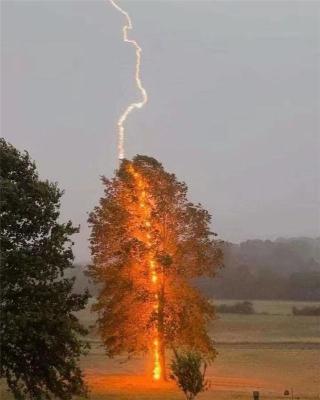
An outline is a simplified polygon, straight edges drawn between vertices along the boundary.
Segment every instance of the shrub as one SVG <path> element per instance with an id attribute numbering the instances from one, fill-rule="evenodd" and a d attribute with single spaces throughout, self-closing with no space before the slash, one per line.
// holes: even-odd
<path id="1" fill-rule="evenodd" d="M 292 314 L 298 316 L 298 315 L 305 316 L 320 316 L 320 306 L 308 306 L 300 308 L 298 308 L 294 306 L 292 309 Z"/>
<path id="2" fill-rule="evenodd" d="M 199 393 L 207 390 L 209 386 L 209 381 L 205 379 L 205 375 L 207 366 L 206 362 L 200 353 L 193 351 L 184 352 L 178 353 L 176 350 L 174 353 L 174 359 L 172 360 L 171 367 L 172 373 L 171 378 L 176 381 L 177 384 L 184 393 L 187 400 L 193 400 Z"/>
<path id="3" fill-rule="evenodd" d="M 216 306 L 216 311 L 219 313 L 224 313 L 245 314 L 254 314 L 255 312 L 252 302 L 245 301 L 243 302 L 239 302 L 231 305 L 223 304 Z"/>

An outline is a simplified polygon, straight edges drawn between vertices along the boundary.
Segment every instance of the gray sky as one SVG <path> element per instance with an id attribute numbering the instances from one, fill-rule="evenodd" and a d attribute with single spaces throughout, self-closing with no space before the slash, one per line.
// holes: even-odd
<path id="1" fill-rule="evenodd" d="M 126 128 L 126 153 L 129 158 L 138 153 L 153 156 L 189 185 L 191 200 L 202 203 L 214 216 L 213 228 L 223 240 L 238 241 L 253 238 L 275 238 L 279 236 L 314 236 L 319 234 L 319 135 L 319 3 L 315 1 L 131 1 L 118 2 L 130 12 L 134 26 L 132 36 L 138 40 L 143 49 L 142 71 L 144 84 L 149 94 L 149 101 L 145 108 L 131 115 Z M 135 57 L 133 49 L 122 42 L 121 29 L 125 19 L 106 1 L 2 1 L 2 135 L 20 149 L 27 149 L 37 163 L 41 176 L 58 182 L 65 191 L 61 216 L 81 225 L 81 234 L 77 235 L 75 252 L 79 261 L 89 259 L 87 240 L 89 233 L 86 222 L 87 214 L 97 202 L 102 192 L 99 175 L 111 176 L 117 164 L 115 123 L 127 103 L 138 97 L 133 79 Z"/>

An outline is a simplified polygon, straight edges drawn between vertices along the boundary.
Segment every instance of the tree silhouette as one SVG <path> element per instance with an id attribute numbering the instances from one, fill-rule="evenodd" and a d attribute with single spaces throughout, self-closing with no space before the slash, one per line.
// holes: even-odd
<path id="1" fill-rule="evenodd" d="M 64 224 L 58 222 L 61 193 L 56 184 L 40 180 L 34 164 L 30 159 L 28 153 L 21 153 L 3 139 L 0 139 L 1 171 L 0 177 L 1 189 L 1 207 L 0 211 L 1 221 L 1 304 L 0 333 L 1 343 L 1 377 L 5 377 L 10 388 L 16 399 L 44 399 L 57 398 L 65 400 L 71 399 L 73 394 L 86 394 L 81 371 L 77 364 L 80 355 L 85 352 L 86 346 L 80 336 L 86 333 L 73 313 L 84 308 L 88 298 L 88 293 L 80 295 L 72 293 L 73 279 L 63 278 L 64 272 L 72 266 L 73 257 L 70 236 L 78 231 L 70 221 Z"/>

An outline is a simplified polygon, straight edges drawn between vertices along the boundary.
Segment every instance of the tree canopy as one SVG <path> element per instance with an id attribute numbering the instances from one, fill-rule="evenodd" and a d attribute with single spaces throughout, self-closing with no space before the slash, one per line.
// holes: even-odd
<path id="1" fill-rule="evenodd" d="M 89 222 L 92 228 L 91 237 L 91 247 L 93 262 L 89 269 L 89 274 L 97 284 L 102 285 L 95 307 L 99 314 L 98 325 L 108 355 L 112 356 L 125 352 L 132 354 L 143 351 L 152 351 L 153 344 L 158 346 L 162 375 L 165 371 L 165 349 L 169 347 L 185 347 L 195 349 L 213 357 L 215 353 L 213 343 L 207 332 L 207 324 L 214 316 L 214 308 L 199 292 L 192 284 L 193 278 L 206 275 L 212 277 L 221 263 L 222 256 L 219 244 L 210 229 L 211 215 L 198 204 L 194 204 L 188 201 L 186 184 L 178 181 L 175 175 L 166 172 L 161 164 L 153 158 L 138 155 L 131 161 L 123 160 L 113 179 L 102 178 L 105 190 L 99 204 L 90 215 Z"/>
<path id="2" fill-rule="evenodd" d="M 85 387 L 81 371 L 77 363 L 81 354 L 85 352 L 87 345 L 79 338 L 86 332 L 73 313 L 83 309 L 88 299 L 88 293 L 79 295 L 72 293 L 73 279 L 64 278 L 64 271 L 72 266 L 73 257 L 70 236 L 79 231 L 70 222 L 58 223 L 60 200 L 63 193 L 55 183 L 40 180 L 34 164 L 27 153 L 21 153 L 3 139 L 0 140 L 1 171 L 0 175 L 1 193 L 1 226 L 0 230 L 1 250 L 1 313 L 0 326 L 1 348 L 1 376 L 6 378 L 9 387 L 17 399 L 39 399 L 48 398 L 71 399 L 73 394 L 85 394 Z"/>

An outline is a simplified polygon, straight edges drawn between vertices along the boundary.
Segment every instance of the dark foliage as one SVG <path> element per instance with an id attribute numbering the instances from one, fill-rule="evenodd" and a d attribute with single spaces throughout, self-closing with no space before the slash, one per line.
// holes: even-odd
<path id="1" fill-rule="evenodd" d="M 243 314 L 254 314 L 255 312 L 252 302 L 244 301 L 244 302 L 240 302 L 233 304 L 230 305 L 226 304 L 222 304 L 215 307 L 217 313 L 222 313 Z"/>
<path id="2" fill-rule="evenodd" d="M 6 378 L 8 385 L 16 399 L 48 399 L 52 398 L 71 399 L 73 394 L 86 394 L 81 371 L 77 364 L 80 355 L 85 352 L 87 345 L 79 338 L 85 331 L 73 313 L 84 308 L 89 294 L 75 295 L 72 291 L 74 279 L 64 278 L 64 271 L 72 267 L 73 256 L 70 237 L 79 230 L 73 227 L 70 221 L 64 224 L 58 222 L 61 193 L 56 184 L 40 180 L 34 164 L 27 153 L 21 153 L 3 139 L 0 139 L 1 173 L 0 177 L 1 189 L 1 311 L 0 327 L 1 345 L 1 376 Z"/>
<path id="3" fill-rule="evenodd" d="M 296 308 L 298 307 L 293 307 L 292 310 L 293 315 L 300 316 L 320 316 L 320 306 L 305 306 L 307 307 Z"/>

